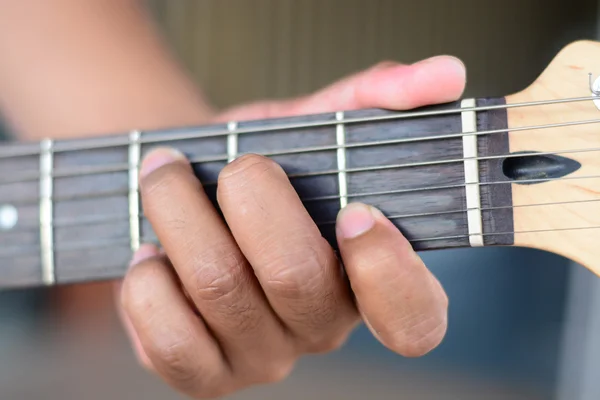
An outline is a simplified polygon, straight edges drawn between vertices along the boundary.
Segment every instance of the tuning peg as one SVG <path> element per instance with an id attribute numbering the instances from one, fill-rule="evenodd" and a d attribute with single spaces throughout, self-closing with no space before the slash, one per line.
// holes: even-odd
<path id="1" fill-rule="evenodd" d="M 595 96 L 599 96 L 600 98 L 600 89 L 596 89 L 594 88 L 595 84 L 592 73 L 589 73 L 589 86 L 591 93 Z M 598 86 L 600 86 L 599 84 Z"/>

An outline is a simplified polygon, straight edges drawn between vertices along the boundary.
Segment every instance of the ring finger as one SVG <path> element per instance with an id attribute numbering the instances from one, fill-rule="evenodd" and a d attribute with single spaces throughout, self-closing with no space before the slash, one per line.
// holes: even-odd
<path id="1" fill-rule="evenodd" d="M 190 297 L 205 321 L 220 343 L 227 358 L 234 371 L 252 381 L 257 380 L 262 381 L 263 377 L 248 377 L 249 373 L 285 369 L 280 363 L 293 358 L 288 338 L 265 298 L 247 262 L 224 223 L 203 190 L 189 163 L 180 152 L 169 149 L 159 149 L 146 156 L 142 165 L 140 182 L 144 210 Z M 172 207 L 173 198 L 178 203 Z"/>

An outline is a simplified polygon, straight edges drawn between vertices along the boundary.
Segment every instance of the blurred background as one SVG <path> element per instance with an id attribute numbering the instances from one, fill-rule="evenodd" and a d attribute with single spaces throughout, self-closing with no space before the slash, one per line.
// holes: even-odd
<path id="1" fill-rule="evenodd" d="M 547 1 L 537 0 L 482 1 L 478 0 L 433 1 L 383 0 L 182 0 L 178 1 L 154 0 L 148 2 L 174 50 L 217 106 L 226 106 L 256 99 L 286 97 L 306 93 L 387 58 L 408 63 L 442 53 L 460 56 L 469 68 L 467 96 L 504 96 L 528 86 L 564 45 L 579 38 L 597 38 L 598 5 L 596 0 Z M 600 389 L 596 383 L 600 366 L 600 351 L 592 338 L 600 342 L 600 319 L 592 313 L 594 301 L 600 310 L 600 287 L 590 273 L 564 259 L 550 254 L 524 249 L 470 249 L 421 254 L 445 287 L 450 297 L 450 326 L 446 340 L 437 350 L 420 360 L 410 360 L 391 354 L 375 341 L 364 327 L 357 330 L 345 348 L 334 354 L 304 359 L 290 378 L 278 385 L 257 388 L 232 396 L 241 400 L 269 398 L 302 399 L 555 399 L 584 400 L 600 398 Z M 112 308 L 112 288 L 104 284 L 56 290 L 25 290 L 0 293 L 0 399 L 118 399 L 173 400 L 182 398 L 137 366 Z"/>

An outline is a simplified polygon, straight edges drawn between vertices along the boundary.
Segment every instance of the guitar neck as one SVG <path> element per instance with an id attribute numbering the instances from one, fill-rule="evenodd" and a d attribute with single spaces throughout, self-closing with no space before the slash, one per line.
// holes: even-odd
<path id="1" fill-rule="evenodd" d="M 271 157 L 284 168 L 303 202 L 324 236 L 335 247 L 334 223 L 338 210 L 349 202 L 358 201 L 377 206 L 400 228 L 417 250 L 514 244 L 511 179 L 502 173 L 502 157 L 509 153 L 506 112 L 504 98 L 469 100 L 402 113 L 380 110 L 365 110 L 272 120 L 252 121 L 165 131 L 140 132 L 88 139 L 34 143 L 14 143 L 0 148 L 0 287 L 50 285 L 117 278 L 124 274 L 132 252 L 142 242 L 156 242 L 155 234 L 144 216 L 139 197 L 137 174 L 141 158 L 154 146 L 173 146 L 184 152 L 193 163 L 198 177 L 216 206 L 216 184 L 220 170 L 231 160 L 246 153 L 259 153 Z"/>

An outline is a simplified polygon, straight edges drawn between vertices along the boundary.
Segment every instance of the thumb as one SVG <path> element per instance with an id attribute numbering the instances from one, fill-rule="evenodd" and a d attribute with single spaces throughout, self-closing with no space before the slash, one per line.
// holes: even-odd
<path id="1" fill-rule="evenodd" d="M 392 223 L 377 209 L 360 203 L 353 203 L 344 208 L 338 216 L 336 231 L 341 254 L 359 308 L 366 324 L 375 336 L 387 347 L 403 356 L 412 357 L 422 356 L 438 346 L 446 333 L 448 301 L 445 293 L 437 280 L 414 251 L 408 241 Z"/>

